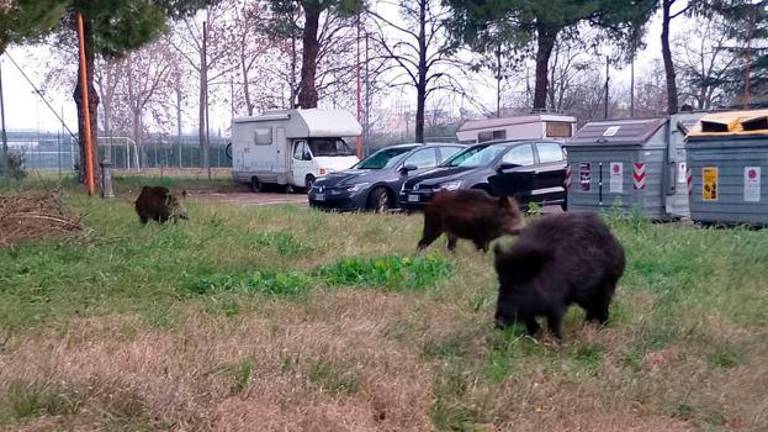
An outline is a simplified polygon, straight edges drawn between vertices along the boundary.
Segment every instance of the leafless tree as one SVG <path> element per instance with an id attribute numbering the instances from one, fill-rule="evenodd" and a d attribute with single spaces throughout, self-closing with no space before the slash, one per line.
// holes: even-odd
<path id="1" fill-rule="evenodd" d="M 436 91 L 447 91 L 466 95 L 461 78 L 463 68 L 456 67 L 460 64 L 455 56 L 459 45 L 446 33 L 447 19 L 451 12 L 436 0 L 401 0 L 399 4 L 400 20 L 392 20 L 373 10 L 369 11 L 377 25 L 376 41 L 384 50 L 388 59 L 392 60 L 392 68 L 397 71 L 392 85 L 413 87 L 416 92 L 416 105 L 415 138 L 417 142 L 424 142 L 424 131 L 425 111 L 427 99 Z"/>
<path id="2" fill-rule="evenodd" d="M 234 35 L 226 6 L 231 4 L 221 4 L 209 7 L 192 18 L 183 18 L 175 27 L 169 41 L 179 54 L 199 77 L 198 133 L 203 161 L 203 168 L 210 173 L 209 148 L 208 135 L 209 131 L 208 116 L 208 88 L 215 83 L 221 83 L 222 78 L 227 77 L 236 66 L 230 60 L 232 41 Z"/>
<path id="3" fill-rule="evenodd" d="M 700 17 L 691 28 L 675 40 L 675 50 L 674 55 L 678 59 L 676 63 L 681 75 L 681 99 L 691 101 L 696 108 L 706 110 L 722 102 L 726 91 L 721 85 L 731 68 L 737 60 L 737 56 L 727 49 L 728 43 L 728 36 L 722 29 L 721 16 Z"/>
<path id="4" fill-rule="evenodd" d="M 161 40 L 128 54 L 122 62 L 123 79 L 121 83 L 119 96 L 130 114 L 132 136 L 138 148 L 142 150 L 144 130 L 144 115 L 147 110 L 153 110 L 156 125 L 160 119 L 159 113 L 171 107 L 169 102 L 174 83 L 173 70 L 177 65 L 175 56 L 167 40 Z M 146 153 L 142 151 L 142 156 Z"/>

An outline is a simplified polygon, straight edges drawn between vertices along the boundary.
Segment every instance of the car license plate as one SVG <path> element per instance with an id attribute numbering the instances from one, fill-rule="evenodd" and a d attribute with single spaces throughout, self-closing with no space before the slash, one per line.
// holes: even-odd
<path id="1" fill-rule="evenodd" d="M 418 202 L 420 201 L 419 196 L 420 195 L 409 195 L 408 198 L 408 202 Z"/>
<path id="2" fill-rule="evenodd" d="M 325 199 L 325 195 L 323 194 L 315 194 L 315 200 L 318 201 L 324 201 Z"/>

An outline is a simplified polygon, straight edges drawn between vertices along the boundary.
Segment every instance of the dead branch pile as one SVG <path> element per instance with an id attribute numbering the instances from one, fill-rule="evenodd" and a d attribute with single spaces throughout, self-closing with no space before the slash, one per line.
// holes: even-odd
<path id="1" fill-rule="evenodd" d="M 81 230 L 80 218 L 66 213 L 61 205 L 59 192 L 55 190 L 50 192 L 32 195 L 0 196 L 0 248 L 9 246 L 25 240 L 58 236 Z"/>

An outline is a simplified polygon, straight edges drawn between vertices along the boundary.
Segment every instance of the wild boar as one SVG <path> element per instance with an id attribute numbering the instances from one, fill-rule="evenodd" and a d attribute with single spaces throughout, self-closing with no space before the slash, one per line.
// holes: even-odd
<path id="1" fill-rule="evenodd" d="M 176 197 L 167 188 L 159 186 L 154 187 L 148 186 L 144 186 L 140 194 L 135 202 L 135 209 L 140 219 L 141 223 L 145 224 L 151 219 L 159 223 L 163 223 L 170 219 L 175 223 L 179 219 L 187 220 L 188 218 L 185 208 Z M 186 197 L 186 190 L 181 195 Z"/>
<path id="2" fill-rule="evenodd" d="M 487 252 L 489 242 L 505 233 L 510 234 L 516 234 L 524 225 L 523 217 L 518 205 L 514 198 L 508 197 L 495 198 L 480 190 L 458 190 L 456 191 L 444 191 L 437 194 L 424 210 L 424 224 L 423 235 L 417 246 L 420 251 L 427 247 L 445 231 L 448 238 L 448 249 L 454 252 L 458 238 L 469 239 L 474 243 L 477 249 Z"/>
<path id="3" fill-rule="evenodd" d="M 495 268 L 498 275 L 499 293 L 495 318 L 497 326 L 502 328 L 516 321 L 525 323 L 529 334 L 534 337 L 540 327 L 536 320 L 538 316 L 546 316 L 549 329 L 558 339 L 562 338 L 562 320 L 569 305 L 575 303 L 586 311 L 586 321 L 596 321 L 604 325 L 609 317 L 609 305 L 625 266 L 625 256 L 623 248 L 600 217 L 593 213 L 564 213 L 543 216 L 530 224 L 520 232 L 517 242 L 508 250 L 504 251 L 498 244 L 495 248 Z"/>

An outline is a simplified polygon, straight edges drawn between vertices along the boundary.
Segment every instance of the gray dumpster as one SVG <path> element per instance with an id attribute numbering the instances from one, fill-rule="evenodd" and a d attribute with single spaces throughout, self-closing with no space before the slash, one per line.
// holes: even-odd
<path id="1" fill-rule="evenodd" d="M 688 165 L 692 175 L 692 191 L 690 195 L 691 218 L 696 222 L 731 224 L 745 224 L 759 226 L 768 225 L 768 194 L 765 176 L 768 166 L 768 110 L 755 110 L 718 113 L 704 116 L 693 130 L 686 136 L 686 146 Z"/>
<path id="2" fill-rule="evenodd" d="M 701 112 L 685 112 L 675 114 L 669 117 L 669 123 L 667 139 L 667 167 L 668 171 L 664 177 L 666 194 L 666 211 L 670 216 L 690 217 L 689 205 L 689 196 L 691 173 L 687 166 L 687 162 L 685 146 L 685 135 L 694 128 L 698 121 L 705 113 Z"/>
<path id="3" fill-rule="evenodd" d="M 668 160 L 667 147 L 668 121 L 664 118 L 595 121 L 588 123 L 580 129 L 574 137 L 566 143 L 568 166 L 566 178 L 567 194 L 567 206 L 569 211 L 597 211 L 617 208 L 624 212 L 635 210 L 650 218 L 660 220 L 669 218 L 665 206 L 665 185 L 664 181 Z"/>

